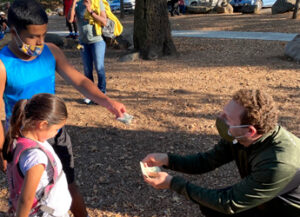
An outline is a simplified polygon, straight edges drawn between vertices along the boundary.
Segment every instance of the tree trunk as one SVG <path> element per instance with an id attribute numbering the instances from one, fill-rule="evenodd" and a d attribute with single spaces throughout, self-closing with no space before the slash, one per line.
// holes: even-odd
<path id="1" fill-rule="evenodd" d="M 293 14 L 293 18 L 292 16 L 293 19 L 297 19 L 299 6 L 300 2 L 299 0 L 296 0 L 295 6 Z"/>
<path id="2" fill-rule="evenodd" d="M 171 36 L 171 30 L 168 15 L 167 4 L 167 0 L 136 0 L 136 6 L 134 14 L 134 33 L 133 37 L 134 43 L 134 48 L 140 52 L 140 56 L 144 59 L 156 59 L 162 56 L 166 55 L 170 55 L 177 54 L 177 52 Z"/>

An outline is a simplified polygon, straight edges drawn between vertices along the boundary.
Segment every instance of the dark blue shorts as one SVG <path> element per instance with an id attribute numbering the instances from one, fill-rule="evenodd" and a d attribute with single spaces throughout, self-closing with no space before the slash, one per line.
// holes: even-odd
<path id="1" fill-rule="evenodd" d="M 62 163 L 64 172 L 65 172 L 67 178 L 68 184 L 69 184 L 73 183 L 75 179 L 74 168 L 74 158 L 72 149 L 72 145 L 70 137 L 65 128 L 66 127 L 63 127 L 54 138 L 49 139 L 48 141 L 53 148 L 60 159 Z"/>

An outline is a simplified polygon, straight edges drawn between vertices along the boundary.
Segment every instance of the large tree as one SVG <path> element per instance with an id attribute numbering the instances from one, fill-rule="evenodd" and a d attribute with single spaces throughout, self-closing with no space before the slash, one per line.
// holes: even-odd
<path id="1" fill-rule="evenodd" d="M 295 6 L 293 14 L 293 18 L 292 16 L 293 19 L 297 19 L 298 15 L 299 6 L 300 2 L 299 0 L 296 0 Z"/>
<path id="2" fill-rule="evenodd" d="M 135 49 L 140 52 L 140 56 L 144 59 L 156 59 L 162 56 L 167 55 L 172 55 L 177 53 L 171 35 L 171 30 L 168 15 L 167 4 L 167 0 L 136 0 L 136 6 L 134 14 L 134 33 L 133 37 Z"/>

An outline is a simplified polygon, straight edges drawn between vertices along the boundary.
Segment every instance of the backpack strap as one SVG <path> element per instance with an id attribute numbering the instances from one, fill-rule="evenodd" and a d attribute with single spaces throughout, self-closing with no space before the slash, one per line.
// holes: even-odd
<path id="1" fill-rule="evenodd" d="M 54 209 L 46 205 L 40 205 L 39 207 L 39 211 L 40 210 L 46 213 L 51 214 L 53 215 L 55 211 Z M 40 201 L 42 201 L 46 200 L 48 196 L 50 191 L 48 191 L 47 194 L 44 194 Z M 63 170 L 62 170 L 57 178 L 57 179 L 54 185 L 53 184 L 53 188 L 54 186 L 62 176 L 63 172 Z"/>
<path id="2" fill-rule="evenodd" d="M 51 166 L 53 170 L 53 175 L 52 180 L 42 191 L 42 193 L 37 192 L 36 196 L 37 202 L 32 210 L 34 212 L 36 212 L 40 207 L 39 205 L 41 201 L 42 201 L 46 200 L 48 196 L 51 189 L 52 189 L 63 172 L 63 169 L 59 175 L 58 176 L 57 164 L 54 157 L 51 152 L 35 141 L 27 138 L 18 138 L 18 142 L 16 146 L 15 153 L 16 155 L 17 153 L 16 159 L 18 162 L 20 157 L 23 152 L 32 149 L 39 149 L 45 153 Z M 23 175 L 19 169 L 20 175 L 22 175 L 23 177 Z"/>
<path id="3" fill-rule="evenodd" d="M 23 137 L 18 139 L 18 142 L 16 146 L 16 151 L 18 150 L 17 155 L 18 153 L 17 159 L 19 162 L 19 159 L 22 153 L 30 149 L 39 149 L 45 153 L 49 161 L 54 173 L 53 172 L 52 183 L 50 184 L 55 184 L 58 176 L 57 165 L 54 157 L 50 151 L 45 148 L 37 142 L 33 140 L 26 138 Z M 20 142 L 22 145 L 23 146 L 18 145 Z M 20 146 L 20 150 L 19 148 Z"/>

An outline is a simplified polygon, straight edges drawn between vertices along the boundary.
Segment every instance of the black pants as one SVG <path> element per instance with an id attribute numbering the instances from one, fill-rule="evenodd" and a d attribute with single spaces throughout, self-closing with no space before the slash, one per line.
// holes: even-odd
<path id="1" fill-rule="evenodd" d="M 232 215 L 226 214 L 221 213 L 206 207 L 202 206 L 200 206 L 200 209 L 203 215 L 207 217 L 267 217 L 269 216 L 265 216 L 261 215 L 257 209 L 252 209 L 236 214 Z"/>
<path id="2" fill-rule="evenodd" d="M 66 25 L 68 28 L 70 33 L 72 33 L 74 28 L 74 31 L 76 34 L 78 30 L 77 29 L 77 24 L 75 20 L 73 20 L 75 21 L 71 23 L 69 22 L 68 21 L 66 18 Z M 73 25 L 73 28 L 72 27 Z"/>
<path id="3" fill-rule="evenodd" d="M 171 11 L 170 12 L 171 16 L 174 16 L 174 13 L 178 15 L 179 15 L 179 7 L 178 0 L 171 0 Z"/>
<path id="4" fill-rule="evenodd" d="M 63 171 L 65 172 L 68 183 L 69 184 L 73 183 L 75 178 L 74 169 L 74 158 L 72 149 L 72 145 L 70 137 L 65 128 L 64 126 L 55 137 L 48 140 L 49 144 L 52 145 L 53 148 L 55 152 L 58 156 L 61 161 L 63 167 Z"/>

